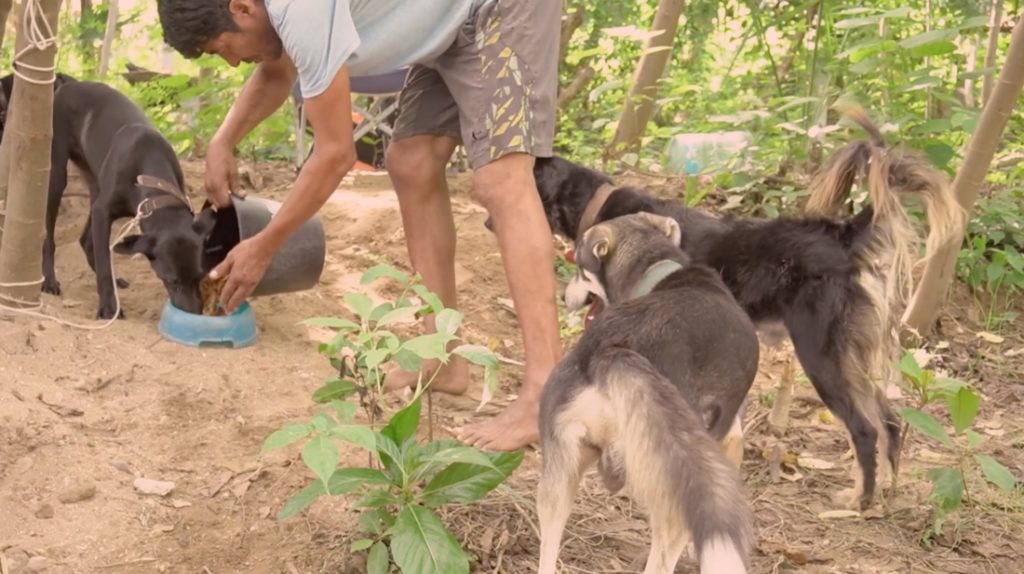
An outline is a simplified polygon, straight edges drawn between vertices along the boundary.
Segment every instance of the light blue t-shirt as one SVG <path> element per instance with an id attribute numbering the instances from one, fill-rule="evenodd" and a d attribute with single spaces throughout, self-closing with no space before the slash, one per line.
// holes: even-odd
<path id="1" fill-rule="evenodd" d="M 416 63 L 429 63 L 451 46 L 462 26 L 475 8 L 487 0 L 265 0 L 271 24 L 281 39 L 284 50 L 291 58 L 297 68 L 303 98 L 315 97 L 326 90 L 342 65 L 348 64 L 351 76 L 388 73 Z"/>

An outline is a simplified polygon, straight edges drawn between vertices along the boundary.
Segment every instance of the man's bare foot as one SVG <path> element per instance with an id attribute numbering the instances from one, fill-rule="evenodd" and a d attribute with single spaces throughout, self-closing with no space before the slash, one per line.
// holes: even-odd
<path id="1" fill-rule="evenodd" d="M 490 451 L 513 451 L 539 440 L 539 397 L 528 397 L 524 395 L 519 397 L 498 415 L 489 420 L 466 427 L 455 429 L 457 439 L 467 445 Z"/>
<path id="2" fill-rule="evenodd" d="M 407 388 L 415 389 L 421 372 L 424 386 L 428 383 L 435 370 L 440 369 L 430 386 L 430 390 L 456 395 L 465 393 L 469 385 L 469 367 L 467 361 L 459 356 L 452 356 L 448 364 L 443 366 L 436 360 L 422 362 L 420 373 L 407 371 L 397 368 L 386 374 L 384 389 L 386 393 Z"/>

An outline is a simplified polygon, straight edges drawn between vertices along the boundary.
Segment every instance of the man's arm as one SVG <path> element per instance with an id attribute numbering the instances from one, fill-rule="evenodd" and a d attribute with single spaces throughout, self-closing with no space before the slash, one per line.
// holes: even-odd
<path id="1" fill-rule="evenodd" d="M 327 89 L 315 97 L 307 99 L 304 104 L 314 135 L 313 152 L 302 168 L 292 188 L 279 210 L 265 229 L 260 233 L 268 248 L 276 252 L 289 237 L 321 208 L 357 160 L 353 137 L 349 78 L 347 66 L 342 66 Z"/>
<path id="2" fill-rule="evenodd" d="M 231 150 L 261 122 L 274 113 L 287 99 L 296 80 L 297 71 L 290 58 L 286 54 L 274 61 L 261 62 L 245 84 L 215 135 L 211 141 L 211 146 L 219 145 Z"/>

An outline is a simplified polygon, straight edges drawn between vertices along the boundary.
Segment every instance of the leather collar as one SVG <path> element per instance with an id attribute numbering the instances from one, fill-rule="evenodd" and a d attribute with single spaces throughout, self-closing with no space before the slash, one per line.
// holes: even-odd
<path id="1" fill-rule="evenodd" d="M 187 195 L 174 184 L 158 177 L 144 174 L 137 176 L 136 186 L 155 189 L 163 192 L 167 195 L 161 195 L 144 199 L 138 207 L 138 212 L 144 217 L 148 217 L 154 211 L 161 208 L 184 204 L 192 214 L 196 213 Z"/>
<path id="2" fill-rule="evenodd" d="M 630 299 L 638 298 L 649 294 L 660 282 L 673 273 L 679 270 L 683 269 L 683 265 L 674 260 L 664 259 L 651 265 L 630 292 Z"/>
<path id="3" fill-rule="evenodd" d="M 619 188 L 611 183 L 603 183 L 596 191 L 594 195 L 588 203 L 579 222 L 576 237 L 580 238 L 594 223 L 600 210 L 612 193 Z"/>

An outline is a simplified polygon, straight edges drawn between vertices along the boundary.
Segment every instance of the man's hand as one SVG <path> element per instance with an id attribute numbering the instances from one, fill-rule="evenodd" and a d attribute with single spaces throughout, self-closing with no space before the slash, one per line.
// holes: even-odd
<path id="1" fill-rule="evenodd" d="M 225 208 L 231 205 L 229 193 L 243 198 L 245 193 L 240 190 L 237 166 L 231 148 L 222 144 L 212 142 L 207 152 L 205 174 L 205 190 L 210 202 L 217 208 Z"/>
<path id="2" fill-rule="evenodd" d="M 226 275 L 227 279 L 221 293 L 221 306 L 227 315 L 233 313 L 250 295 L 262 279 L 274 254 L 274 250 L 265 242 L 261 236 L 257 235 L 241 242 L 230 251 L 223 262 L 210 272 L 210 279 L 216 279 Z"/>

